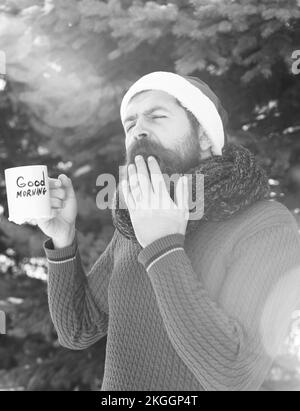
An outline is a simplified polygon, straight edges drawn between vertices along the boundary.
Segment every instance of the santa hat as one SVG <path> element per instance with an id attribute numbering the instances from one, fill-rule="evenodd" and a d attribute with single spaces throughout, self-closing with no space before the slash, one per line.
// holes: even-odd
<path id="1" fill-rule="evenodd" d="M 188 110 L 194 115 L 205 131 L 212 144 L 212 152 L 216 155 L 222 155 L 222 149 L 226 141 L 226 134 L 223 127 L 227 125 L 227 115 L 218 98 L 208 86 L 206 83 L 195 77 L 187 76 L 183 76 L 170 72 L 158 71 L 160 72 L 153 72 L 142 77 L 133 84 L 125 94 L 121 103 L 120 112 L 122 123 L 124 124 L 126 108 L 133 96 L 142 91 L 157 90 L 166 92 L 174 97 Z"/>

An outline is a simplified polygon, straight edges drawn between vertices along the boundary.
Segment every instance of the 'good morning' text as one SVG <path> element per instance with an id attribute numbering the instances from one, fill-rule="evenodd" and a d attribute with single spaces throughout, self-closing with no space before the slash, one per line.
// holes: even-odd
<path id="1" fill-rule="evenodd" d="M 17 178 L 16 183 L 19 188 L 23 188 L 23 190 L 19 190 L 16 194 L 16 198 L 23 197 L 30 197 L 44 195 L 47 191 L 46 187 L 45 186 L 45 180 L 44 171 L 42 180 L 28 181 L 26 183 L 24 177 L 21 176 Z"/>

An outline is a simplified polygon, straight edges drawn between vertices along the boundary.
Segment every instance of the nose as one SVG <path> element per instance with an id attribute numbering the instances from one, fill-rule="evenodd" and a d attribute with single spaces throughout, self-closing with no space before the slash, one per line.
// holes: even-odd
<path id="1" fill-rule="evenodd" d="M 138 122 L 135 127 L 133 134 L 133 137 L 135 141 L 137 141 L 141 139 L 149 137 L 150 133 L 149 132 L 141 123 L 142 122 Z"/>
<path id="2" fill-rule="evenodd" d="M 136 133 L 134 135 L 134 140 L 137 141 L 148 137 L 149 135 L 149 133 L 144 131 L 140 131 L 142 132 Z"/>

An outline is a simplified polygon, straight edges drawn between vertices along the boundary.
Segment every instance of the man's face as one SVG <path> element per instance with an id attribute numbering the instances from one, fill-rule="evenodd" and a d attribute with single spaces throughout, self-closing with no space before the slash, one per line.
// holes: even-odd
<path id="1" fill-rule="evenodd" d="M 170 175 L 174 173 L 182 173 L 199 164 L 200 156 L 200 148 L 198 134 L 197 130 L 192 125 L 185 110 L 178 105 L 174 97 L 162 91 L 145 91 L 133 97 L 128 105 L 123 125 L 126 137 L 125 143 L 126 149 L 126 165 L 133 163 L 136 155 L 141 154 L 146 161 L 149 155 L 155 156 L 159 163 L 162 173 Z"/>

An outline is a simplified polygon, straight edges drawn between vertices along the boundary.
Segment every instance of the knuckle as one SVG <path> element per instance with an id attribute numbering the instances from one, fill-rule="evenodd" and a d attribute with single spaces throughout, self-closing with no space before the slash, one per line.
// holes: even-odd
<path id="1" fill-rule="evenodd" d="M 57 198 L 52 198 L 52 201 L 53 205 L 60 205 L 62 201 L 61 199 Z"/>
<path id="2" fill-rule="evenodd" d="M 65 196 L 65 190 L 63 189 L 59 189 L 59 194 L 63 199 Z"/>

